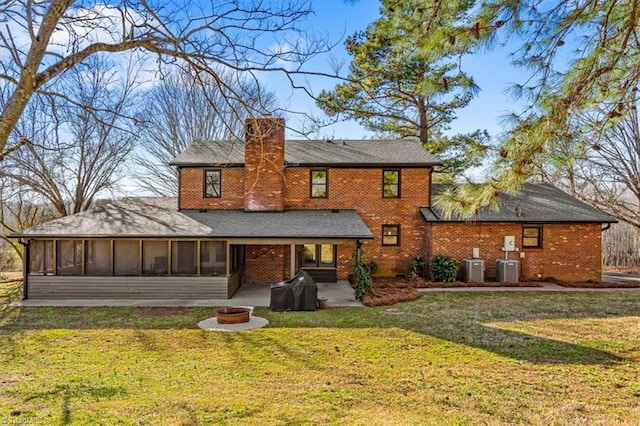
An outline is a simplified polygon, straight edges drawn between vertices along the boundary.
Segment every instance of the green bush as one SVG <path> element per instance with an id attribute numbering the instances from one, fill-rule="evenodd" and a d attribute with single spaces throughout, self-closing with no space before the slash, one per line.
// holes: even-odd
<path id="1" fill-rule="evenodd" d="M 375 275 L 378 270 L 378 266 L 376 262 L 373 260 L 370 261 L 365 263 L 369 271 L 370 275 Z"/>
<path id="2" fill-rule="evenodd" d="M 426 263 L 423 257 L 419 255 L 413 257 L 409 262 L 409 271 L 411 275 L 420 277 L 424 276 L 424 274 L 426 267 Z"/>
<path id="3" fill-rule="evenodd" d="M 434 255 L 431 261 L 431 277 L 433 281 L 452 282 L 456 280 L 458 272 L 458 262 L 455 258 L 442 254 Z"/>
<path id="4" fill-rule="evenodd" d="M 364 295 L 372 295 L 373 293 L 372 289 L 371 268 L 371 264 L 361 260 L 359 261 L 354 261 L 354 269 L 353 273 L 354 279 L 353 285 L 355 293 L 357 299 L 361 300 Z"/>

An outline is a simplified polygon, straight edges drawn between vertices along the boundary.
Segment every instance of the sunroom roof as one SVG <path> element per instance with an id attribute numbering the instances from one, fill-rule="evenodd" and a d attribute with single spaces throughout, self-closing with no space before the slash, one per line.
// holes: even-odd
<path id="1" fill-rule="evenodd" d="M 51 221 L 11 235 L 12 238 L 152 238 L 212 238 L 231 239 L 235 238 L 252 239 L 311 239 L 372 239 L 373 235 L 356 212 L 352 210 L 294 210 L 282 212 L 246 212 L 242 210 L 180 211 L 174 207 L 178 204 L 174 198 L 130 198 L 102 205 L 91 210 Z"/>

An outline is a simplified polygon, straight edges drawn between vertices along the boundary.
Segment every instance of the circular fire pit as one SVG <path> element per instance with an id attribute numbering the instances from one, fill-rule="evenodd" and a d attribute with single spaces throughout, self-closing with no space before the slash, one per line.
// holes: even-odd
<path id="1" fill-rule="evenodd" d="M 217 316 L 217 322 L 220 324 L 233 324 L 246 323 L 250 321 L 250 314 L 251 310 L 247 308 L 239 307 L 223 307 L 216 310 Z"/>

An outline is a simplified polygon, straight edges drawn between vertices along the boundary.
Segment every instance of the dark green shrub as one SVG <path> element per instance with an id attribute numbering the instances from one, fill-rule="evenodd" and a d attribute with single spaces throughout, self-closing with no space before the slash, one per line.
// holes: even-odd
<path id="1" fill-rule="evenodd" d="M 411 275 L 420 277 L 424 276 L 424 274 L 426 267 L 426 262 L 422 256 L 418 255 L 414 257 L 409 261 L 409 271 Z"/>
<path id="2" fill-rule="evenodd" d="M 368 263 L 361 260 L 359 261 L 355 260 L 353 264 L 353 285 L 355 292 L 356 298 L 361 300 L 364 295 L 372 295 L 373 293 L 372 288 L 371 269 L 371 263 L 372 262 Z"/>
<path id="3" fill-rule="evenodd" d="M 378 270 L 378 266 L 376 262 L 373 260 L 365 263 L 369 271 L 370 275 L 375 275 Z"/>
<path id="4" fill-rule="evenodd" d="M 458 261 L 454 258 L 443 254 L 439 254 L 432 257 L 431 264 L 431 277 L 433 281 L 450 282 L 456 281 L 458 270 Z"/>

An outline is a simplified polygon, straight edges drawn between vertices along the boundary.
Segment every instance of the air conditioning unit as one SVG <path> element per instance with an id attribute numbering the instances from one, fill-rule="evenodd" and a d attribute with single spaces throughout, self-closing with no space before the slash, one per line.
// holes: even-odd
<path id="1" fill-rule="evenodd" d="M 496 264 L 497 282 L 519 282 L 519 262 L 515 260 L 506 260 L 502 259 L 497 261 Z"/>
<path id="2" fill-rule="evenodd" d="M 484 282 L 484 268 L 485 270 L 484 260 L 480 259 L 464 259 L 464 282 Z"/>

